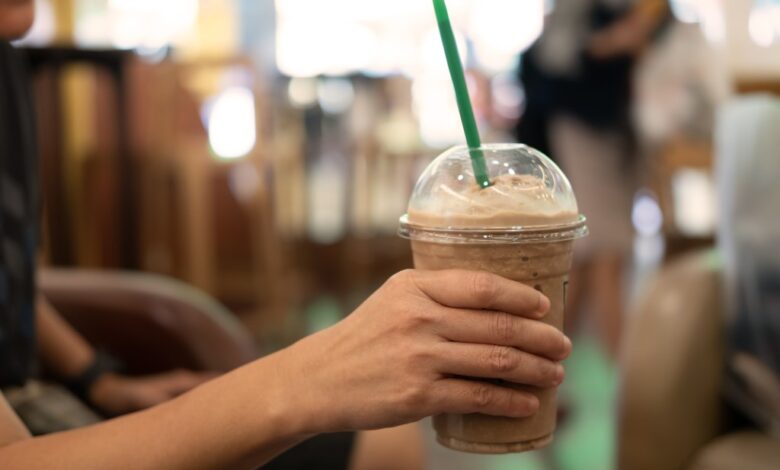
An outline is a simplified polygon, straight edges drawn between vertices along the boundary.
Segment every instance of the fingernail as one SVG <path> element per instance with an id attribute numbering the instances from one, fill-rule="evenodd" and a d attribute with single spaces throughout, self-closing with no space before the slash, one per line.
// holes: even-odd
<path id="1" fill-rule="evenodd" d="M 568 336 L 563 335 L 563 346 L 559 354 L 558 359 L 562 361 L 566 359 L 570 356 L 573 349 L 572 342 Z"/>
<path id="2" fill-rule="evenodd" d="M 559 385 L 564 381 L 565 377 L 565 371 L 562 365 L 559 364 L 556 368 L 556 372 L 555 385 Z"/>
<path id="3" fill-rule="evenodd" d="M 541 316 L 545 316 L 548 312 L 551 306 L 550 300 L 544 295 L 540 293 L 539 308 L 538 312 L 537 313 Z"/>
<path id="4" fill-rule="evenodd" d="M 530 410 L 528 410 L 532 413 L 534 413 L 539 409 L 540 405 L 539 399 L 534 396 L 531 396 L 529 400 L 529 406 Z"/>

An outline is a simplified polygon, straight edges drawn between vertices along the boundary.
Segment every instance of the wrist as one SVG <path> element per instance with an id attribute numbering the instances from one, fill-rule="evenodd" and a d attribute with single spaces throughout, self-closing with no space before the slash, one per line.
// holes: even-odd
<path id="1" fill-rule="evenodd" d="M 266 369 L 262 372 L 272 379 L 264 382 L 267 393 L 264 393 L 268 400 L 266 407 L 268 418 L 285 436 L 304 439 L 320 433 L 328 432 L 328 426 L 322 420 L 327 420 L 325 407 L 316 399 L 317 391 L 312 389 L 305 376 L 297 365 L 296 344 L 268 357 L 259 363 Z"/>
<path id="2" fill-rule="evenodd" d="M 333 371 L 322 351 L 331 351 L 334 346 L 328 335 L 320 333 L 307 337 L 257 363 L 266 369 L 267 377 L 273 377 L 273 392 L 266 395 L 273 396 L 273 413 L 285 421 L 287 431 L 295 435 L 311 436 L 319 434 L 354 430 L 350 425 L 350 417 L 346 416 L 344 404 L 349 402 L 343 391 L 334 386 L 334 374 L 338 375 L 339 371 Z"/>
<path id="3" fill-rule="evenodd" d="M 93 357 L 91 362 L 86 365 L 79 373 L 63 378 L 62 383 L 72 393 L 81 400 L 88 404 L 94 404 L 96 385 L 103 383 L 115 376 L 115 373 L 119 368 L 118 362 L 105 354 L 96 352 Z"/>
<path id="4" fill-rule="evenodd" d="M 115 402 L 121 394 L 117 393 L 117 390 L 121 389 L 121 385 L 122 377 L 112 372 L 105 372 L 94 381 L 89 388 L 87 394 L 87 402 L 94 407 L 104 412 L 110 408 L 112 398 Z"/>

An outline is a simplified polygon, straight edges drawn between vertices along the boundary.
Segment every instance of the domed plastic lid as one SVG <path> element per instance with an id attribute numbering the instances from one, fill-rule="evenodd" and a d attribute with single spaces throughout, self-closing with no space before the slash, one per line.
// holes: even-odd
<path id="1" fill-rule="evenodd" d="M 579 214 L 576 199 L 568 179 L 555 163 L 539 151 L 521 144 L 485 145 L 480 149 L 488 167 L 491 186 L 481 189 L 475 180 L 469 149 L 464 146 L 456 147 L 442 154 L 431 163 L 418 180 L 409 203 L 408 213 L 401 218 L 401 235 L 408 238 L 425 238 L 451 242 L 455 239 L 476 239 L 491 242 L 509 241 L 564 240 L 579 238 L 587 234 L 584 216 Z"/>

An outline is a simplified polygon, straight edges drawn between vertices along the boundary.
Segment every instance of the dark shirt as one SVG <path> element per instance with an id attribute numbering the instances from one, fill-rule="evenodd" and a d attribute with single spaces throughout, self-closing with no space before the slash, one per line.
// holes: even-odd
<path id="1" fill-rule="evenodd" d="M 38 231 L 37 158 L 29 81 L 17 52 L 6 42 L 0 41 L 0 386 L 22 385 L 30 375 L 34 354 L 35 326 L 34 306 L 35 288 L 35 266 Z"/>
<path id="2" fill-rule="evenodd" d="M 583 43 L 579 52 L 579 66 L 569 74 L 555 74 L 547 72 L 538 62 L 539 50 L 536 44 L 524 54 L 520 77 L 527 94 L 527 105 L 534 110 L 548 114 L 565 114 L 576 118 L 596 128 L 613 128 L 625 126 L 628 119 L 631 100 L 631 79 L 634 60 L 631 56 L 620 56 L 608 59 L 596 59 L 589 54 Z M 590 31 L 603 31 L 626 14 L 626 8 L 610 8 L 595 2 L 583 19 L 589 21 Z"/>

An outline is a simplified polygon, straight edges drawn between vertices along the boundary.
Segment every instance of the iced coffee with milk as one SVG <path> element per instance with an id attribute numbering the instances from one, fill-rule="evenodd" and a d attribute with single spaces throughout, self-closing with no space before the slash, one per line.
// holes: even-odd
<path id="1" fill-rule="evenodd" d="M 418 181 L 410 201 L 407 214 L 402 217 L 400 234 L 411 239 L 415 268 L 433 270 L 456 268 L 486 271 L 526 284 L 544 293 L 551 300 L 551 310 L 543 321 L 562 330 L 565 300 L 574 242 L 587 233 L 584 216 L 579 214 L 575 196 L 565 175 L 549 158 L 528 146 L 512 144 L 483 146 L 480 150 L 488 167 L 491 185 L 481 189 L 474 178 L 471 161 L 472 150 L 459 146 L 438 157 L 425 171 Z M 533 393 L 540 401 L 539 411 L 531 417 L 517 419 L 475 414 L 462 415 L 446 414 L 434 417 L 434 425 L 439 443 L 456 450 L 479 453 L 497 453 L 520 452 L 544 447 L 552 441 L 556 423 L 556 388 L 546 389 L 504 382 L 501 384 Z"/>

